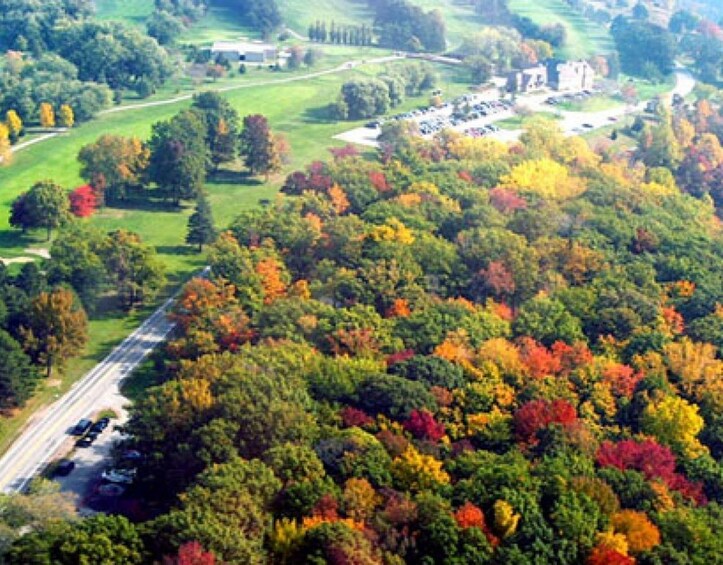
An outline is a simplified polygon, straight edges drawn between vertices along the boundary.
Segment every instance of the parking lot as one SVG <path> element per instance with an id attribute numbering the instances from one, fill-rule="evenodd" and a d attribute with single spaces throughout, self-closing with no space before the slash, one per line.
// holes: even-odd
<path id="1" fill-rule="evenodd" d="M 511 101 L 491 98 L 489 94 L 467 94 L 439 106 L 414 110 L 368 123 L 367 128 L 378 128 L 389 121 L 411 120 L 417 123 L 422 136 L 430 138 L 446 129 L 467 132 L 474 136 L 479 137 L 499 130 L 491 123 L 514 114 Z"/>

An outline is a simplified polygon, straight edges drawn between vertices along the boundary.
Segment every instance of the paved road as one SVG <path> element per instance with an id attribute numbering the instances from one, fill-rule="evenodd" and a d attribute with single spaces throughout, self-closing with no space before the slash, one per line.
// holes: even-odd
<path id="1" fill-rule="evenodd" d="M 174 327 L 167 317 L 167 313 L 174 300 L 169 299 L 135 331 L 110 353 L 107 358 L 88 373 L 65 395 L 31 421 L 9 450 L 0 460 L 0 492 L 21 492 L 28 483 L 63 447 L 69 448 L 73 443 L 68 432 L 80 418 L 86 418 L 116 401 L 120 391 L 120 385 L 124 378 L 134 370 L 152 350 L 162 342 Z"/>

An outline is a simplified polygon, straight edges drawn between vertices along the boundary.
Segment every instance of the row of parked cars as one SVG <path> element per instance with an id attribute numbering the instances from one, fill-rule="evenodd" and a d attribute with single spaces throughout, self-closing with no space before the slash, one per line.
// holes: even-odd
<path id="1" fill-rule="evenodd" d="M 589 98 L 595 94 L 592 90 L 585 90 L 575 93 L 568 93 L 550 97 L 545 100 L 546 104 L 554 106 L 565 102 L 576 101 L 580 101 Z"/>
<path id="2" fill-rule="evenodd" d="M 76 442 L 76 446 L 84 448 L 89 447 L 108 426 L 110 423 L 110 419 L 104 416 L 94 423 L 88 419 L 81 419 L 72 430 L 71 435 L 80 436 Z"/>
<path id="3" fill-rule="evenodd" d="M 460 97 L 439 107 L 432 107 L 413 110 L 395 115 L 388 118 L 368 122 L 365 126 L 371 129 L 378 128 L 388 121 L 417 121 L 421 135 L 432 135 L 445 129 L 462 125 L 489 116 L 495 115 L 510 109 L 514 103 L 506 100 L 479 101 L 475 95 L 469 94 Z"/>
<path id="4" fill-rule="evenodd" d="M 512 105 L 512 101 L 502 100 L 482 101 L 476 102 L 474 97 L 470 95 L 466 95 L 450 103 L 445 104 L 445 107 L 450 107 L 460 109 L 448 115 L 441 114 L 430 117 L 429 119 L 421 120 L 419 124 L 420 132 L 424 135 L 433 135 L 447 128 L 458 126 L 481 119 L 485 117 L 496 115 L 510 109 Z"/>
<path id="5" fill-rule="evenodd" d="M 474 138 L 480 138 L 495 132 L 497 132 L 501 129 L 493 124 L 477 127 L 473 127 L 465 130 L 466 134 Z"/>

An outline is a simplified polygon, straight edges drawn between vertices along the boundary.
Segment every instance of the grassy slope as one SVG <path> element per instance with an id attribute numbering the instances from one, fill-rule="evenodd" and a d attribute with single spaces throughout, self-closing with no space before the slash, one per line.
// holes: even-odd
<path id="1" fill-rule="evenodd" d="M 96 0 L 96 18 L 104 20 L 113 20 L 122 21 L 130 24 L 137 25 L 143 24 L 145 20 L 154 10 L 154 4 L 153 0 Z"/>
<path id="2" fill-rule="evenodd" d="M 520 15 L 528 17 L 538 24 L 549 24 L 560 23 L 564 25 L 567 31 L 567 39 L 566 46 L 559 51 L 559 56 L 567 58 L 577 58 L 588 57 L 595 54 L 608 52 L 613 50 L 611 37 L 605 28 L 586 19 L 576 12 L 562 0 L 511 0 L 509 4 L 512 11 Z"/>

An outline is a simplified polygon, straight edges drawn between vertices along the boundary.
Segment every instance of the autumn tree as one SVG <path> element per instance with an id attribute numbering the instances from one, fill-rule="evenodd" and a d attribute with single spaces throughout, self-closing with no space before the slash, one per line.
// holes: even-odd
<path id="1" fill-rule="evenodd" d="M 4 166 L 8 165 L 12 157 L 12 153 L 10 137 L 10 133 L 8 127 L 4 124 L 0 122 L 0 165 Z"/>
<path id="2" fill-rule="evenodd" d="M 61 369 L 70 358 L 80 353 L 87 341 L 87 317 L 81 306 L 76 303 L 72 293 L 64 289 L 59 289 L 52 292 L 42 292 L 32 301 L 27 325 L 21 328 L 24 344 L 34 362 L 44 367 L 49 379 L 53 368 Z"/>
<path id="3" fill-rule="evenodd" d="M 667 395 L 650 403 L 645 409 L 642 415 L 642 427 L 648 433 L 653 435 L 661 442 L 669 446 L 678 453 L 690 458 L 695 458 L 708 451 L 697 439 L 698 434 L 703 428 L 704 424 L 703 419 L 698 413 L 698 407 L 677 396 Z"/>
<path id="4" fill-rule="evenodd" d="M 40 123 L 43 128 L 50 128 L 55 127 L 56 122 L 55 113 L 52 105 L 46 102 L 40 103 L 39 111 L 39 115 Z"/>
<path id="5" fill-rule="evenodd" d="M 177 555 L 173 557 L 165 557 L 162 565 L 215 565 L 216 561 L 213 553 L 205 551 L 199 542 L 194 541 L 184 543 L 179 547 Z"/>
<path id="6" fill-rule="evenodd" d="M 9 138 L 12 143 L 15 143 L 23 133 L 23 124 L 22 120 L 16 111 L 11 109 L 6 112 L 5 124 L 8 130 Z"/>
<path id="7" fill-rule="evenodd" d="M 62 187 L 49 180 L 37 182 L 28 192 L 18 197 L 13 205 L 10 221 L 11 225 L 22 228 L 24 230 L 32 228 L 46 228 L 47 240 L 50 240 L 53 229 L 58 227 L 67 221 L 70 217 L 70 207 L 68 195 Z"/>
<path id="8" fill-rule="evenodd" d="M 271 173 L 278 172 L 281 168 L 281 159 L 266 117 L 257 114 L 246 116 L 243 121 L 243 127 L 240 138 L 241 144 L 240 152 L 249 170 L 252 175 L 263 174 L 268 178 Z"/>
<path id="9" fill-rule="evenodd" d="M 58 125 L 62 127 L 68 128 L 72 128 L 75 123 L 75 115 L 72 107 L 67 104 L 63 104 L 60 108 L 57 117 Z"/>
<path id="10" fill-rule="evenodd" d="M 74 216 L 82 218 L 91 216 L 96 211 L 97 203 L 97 196 L 91 185 L 84 185 L 72 191 L 69 195 L 70 207 L 70 211 Z"/>
<path id="11" fill-rule="evenodd" d="M 109 201 L 122 200 L 126 197 L 131 189 L 139 185 L 148 165 L 149 151 L 139 139 L 134 137 L 128 138 L 109 134 L 105 134 L 92 143 L 82 147 L 78 155 L 78 160 L 81 165 L 81 175 L 94 189 L 101 205 L 105 200 L 104 193 Z"/>
<path id="12" fill-rule="evenodd" d="M 530 442 L 534 442 L 537 432 L 552 424 L 568 425 L 574 422 L 577 418 L 577 413 L 574 407 L 568 402 L 564 400 L 556 400 L 549 402 L 542 400 L 534 400 L 523 405 L 514 415 L 515 429 L 518 436 L 522 441 Z"/>
<path id="13" fill-rule="evenodd" d="M 186 238 L 186 243 L 193 245 L 198 245 L 199 252 L 203 250 L 203 245 L 212 243 L 216 239 L 217 235 L 215 227 L 211 208 L 206 198 L 203 194 L 199 194 L 195 210 L 188 220 L 188 230 Z"/>
<path id="14" fill-rule="evenodd" d="M 660 534 L 658 529 L 648 518 L 644 513 L 633 510 L 622 510 L 614 515 L 611 522 L 613 528 L 616 533 L 621 533 L 626 537 L 630 551 L 637 553 L 650 550 L 660 543 Z"/>

